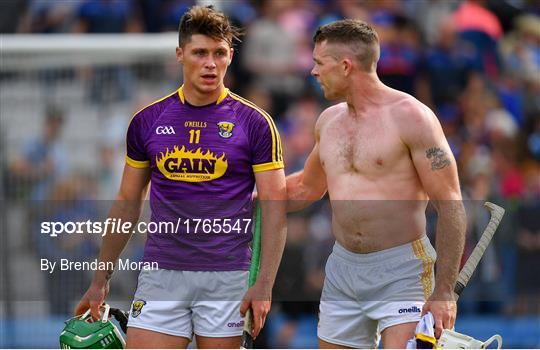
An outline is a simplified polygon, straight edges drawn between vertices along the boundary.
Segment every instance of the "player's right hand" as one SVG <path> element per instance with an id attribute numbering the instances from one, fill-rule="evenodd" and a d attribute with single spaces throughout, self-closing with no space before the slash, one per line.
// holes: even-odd
<path id="1" fill-rule="evenodd" d="M 91 310 L 91 315 L 93 320 L 96 321 L 100 319 L 100 314 L 99 310 L 101 306 L 104 302 L 108 294 L 109 290 L 109 283 L 101 284 L 95 283 L 93 282 L 88 289 L 77 306 L 75 310 L 75 316 L 83 314 L 90 308 Z"/>
<path id="2" fill-rule="evenodd" d="M 423 306 L 421 316 L 425 315 L 427 312 L 431 312 L 435 321 L 435 338 L 439 339 L 444 329 L 453 329 L 455 324 L 457 309 L 457 305 L 453 291 L 441 292 L 434 291 L 430 297 Z"/>
<path id="3" fill-rule="evenodd" d="M 258 281 L 246 292 L 240 306 L 240 313 L 242 317 L 245 317 L 247 310 L 251 307 L 253 320 L 251 333 L 254 340 L 258 336 L 265 323 L 267 314 L 269 313 L 271 307 L 272 293 L 272 288 Z"/>

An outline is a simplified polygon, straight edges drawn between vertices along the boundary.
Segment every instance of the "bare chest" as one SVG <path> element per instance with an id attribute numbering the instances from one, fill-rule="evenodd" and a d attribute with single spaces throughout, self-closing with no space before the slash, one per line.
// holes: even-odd
<path id="1" fill-rule="evenodd" d="M 353 123 L 340 123 L 340 118 L 337 118 L 320 131 L 320 157 L 322 165 L 327 173 L 353 173 L 369 175 L 377 175 L 397 166 L 409 155 L 407 149 L 400 139 L 399 132 L 391 122 L 385 119 L 372 120 Z"/>

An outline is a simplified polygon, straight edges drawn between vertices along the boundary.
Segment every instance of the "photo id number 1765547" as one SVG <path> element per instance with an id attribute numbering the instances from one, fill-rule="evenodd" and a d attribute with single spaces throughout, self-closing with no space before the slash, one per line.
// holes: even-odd
<path id="1" fill-rule="evenodd" d="M 251 226 L 252 219 L 207 219 L 189 218 L 191 219 L 186 219 L 182 222 L 185 227 L 185 233 L 203 233 L 207 234 L 212 233 L 235 233 L 239 234 L 244 233 L 244 234 L 248 233 Z"/>

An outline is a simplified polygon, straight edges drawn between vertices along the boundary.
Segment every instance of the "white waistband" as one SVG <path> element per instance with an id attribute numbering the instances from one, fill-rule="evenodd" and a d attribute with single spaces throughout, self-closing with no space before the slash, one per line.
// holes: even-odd
<path id="1" fill-rule="evenodd" d="M 428 254 L 427 250 L 430 244 L 429 238 L 424 234 L 422 237 L 414 241 L 405 244 L 375 252 L 362 254 L 363 253 L 355 253 L 348 250 L 340 244 L 336 242 L 333 248 L 332 254 L 353 263 L 359 263 L 363 264 L 378 263 L 391 260 L 399 257 L 401 258 L 408 255 L 412 257 L 417 256 L 415 257 Z"/>

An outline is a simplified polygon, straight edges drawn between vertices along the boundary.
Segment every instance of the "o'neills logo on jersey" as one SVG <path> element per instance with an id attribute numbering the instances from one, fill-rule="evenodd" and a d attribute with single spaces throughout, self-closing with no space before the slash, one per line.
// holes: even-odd
<path id="1" fill-rule="evenodd" d="M 161 173 L 169 179 L 177 181 L 194 182 L 200 182 L 213 180 L 221 177 L 227 170 L 228 164 L 224 153 L 218 158 L 215 154 L 210 151 L 202 152 L 200 147 L 194 151 L 186 150 L 184 146 L 180 149 L 175 145 L 173 152 L 168 149 L 165 153 L 161 152 L 161 157 L 156 156 L 156 164 Z"/>

